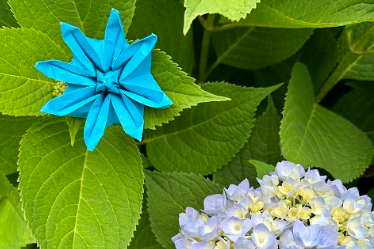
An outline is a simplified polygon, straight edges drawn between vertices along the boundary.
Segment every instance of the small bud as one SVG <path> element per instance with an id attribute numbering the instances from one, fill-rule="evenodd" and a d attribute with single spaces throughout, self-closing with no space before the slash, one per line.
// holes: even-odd
<path id="1" fill-rule="evenodd" d="M 67 84 L 64 82 L 57 82 L 55 86 L 54 85 L 53 96 L 57 97 L 62 95 L 66 89 L 67 88 Z"/>

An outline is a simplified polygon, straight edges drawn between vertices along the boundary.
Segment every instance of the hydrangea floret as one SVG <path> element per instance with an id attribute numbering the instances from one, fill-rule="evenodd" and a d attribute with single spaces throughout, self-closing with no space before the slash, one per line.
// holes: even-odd
<path id="1" fill-rule="evenodd" d="M 205 198 L 204 203 L 204 210 L 200 213 L 193 208 L 187 207 L 185 212 L 179 215 L 180 232 L 172 238 L 177 249 L 280 249 L 374 249 L 374 215 L 371 200 L 367 195 L 360 196 L 357 188 L 347 189 L 340 180 L 327 180 L 325 176 L 321 176 L 317 169 L 309 169 L 305 171 L 301 165 L 286 161 L 276 164 L 275 171 L 258 180 L 260 186 L 257 188 L 251 187 L 246 179 L 238 185 L 231 185 L 220 194 L 212 195 Z"/>

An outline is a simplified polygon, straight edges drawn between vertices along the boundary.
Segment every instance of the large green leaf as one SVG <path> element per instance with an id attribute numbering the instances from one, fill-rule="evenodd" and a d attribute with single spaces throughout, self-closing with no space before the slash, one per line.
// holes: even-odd
<path id="1" fill-rule="evenodd" d="M 285 28 L 317 28 L 343 26 L 349 24 L 374 20 L 374 2 L 371 0 L 262 0 L 255 10 L 254 9 L 247 18 L 237 23 L 237 25 Z"/>
<path id="2" fill-rule="evenodd" d="M 34 240 L 28 230 L 22 214 L 21 208 L 21 204 L 19 194 L 16 190 L 10 183 L 4 175 L 0 173 L 0 248 L 5 249 L 18 249 L 23 246 L 26 246 L 26 244 L 34 242 Z"/>
<path id="3" fill-rule="evenodd" d="M 136 0 L 97 0 L 88 1 L 76 0 L 62 1 L 52 0 L 48 1 L 40 0 L 8 0 L 11 8 L 17 20 L 22 27 L 39 30 L 46 34 L 52 39 L 64 45 L 61 34 L 60 27 L 60 22 L 65 22 L 80 28 L 86 36 L 98 39 L 103 38 L 108 17 L 112 8 L 116 9 L 121 13 L 121 17 L 125 32 L 127 32 L 134 14 Z"/>
<path id="4" fill-rule="evenodd" d="M 194 66 L 195 60 L 194 56 L 195 54 L 193 42 L 193 33 L 189 32 L 185 37 L 182 32 L 183 24 L 183 17 L 184 9 L 182 5 L 176 1 L 164 0 L 137 0 L 135 14 L 130 27 L 127 37 L 134 40 L 147 36 L 152 33 L 155 33 L 159 38 L 156 46 L 164 51 L 172 57 L 174 61 L 180 65 L 185 72 L 191 74 Z"/>
<path id="5" fill-rule="evenodd" d="M 307 66 L 308 70 L 310 73 L 315 91 L 318 91 L 336 65 L 338 61 L 338 45 L 332 32 L 328 29 L 317 29 L 314 33 L 304 46 L 300 53 L 300 60 L 303 64 Z"/>
<path id="6" fill-rule="evenodd" d="M 70 59 L 59 46 L 45 35 L 42 32 L 28 29 L 10 29 L 6 28 L 0 30 L 0 112 L 11 115 L 41 115 L 40 109 L 52 96 L 54 81 L 46 77 L 38 71 L 35 67 L 36 62 L 51 59 L 66 60 Z"/>
<path id="7" fill-rule="evenodd" d="M 249 28 L 242 27 L 244 28 L 235 28 L 223 31 L 215 32 L 213 34 L 213 42 L 217 57 L 215 64 L 221 63 L 238 68 L 252 70 L 262 68 L 270 65 L 275 64 L 288 58 L 297 52 L 308 39 L 314 30 L 310 29 L 280 29 L 258 28 L 253 27 Z"/>
<path id="8" fill-rule="evenodd" d="M 233 21 L 238 21 L 241 19 L 246 17 L 249 12 L 257 6 L 255 5 L 261 1 L 259 0 L 227 0 L 223 1 L 211 0 L 185 0 L 184 5 L 186 9 L 184 17 L 184 26 L 183 31 L 185 35 L 190 28 L 192 22 L 197 16 L 207 14 L 207 13 L 212 14 L 217 13 L 222 15 L 228 18 Z"/>
<path id="9" fill-rule="evenodd" d="M 317 95 L 317 101 L 320 101 L 340 80 L 345 79 L 365 80 L 374 81 L 374 24 L 370 22 L 364 23 L 346 27 L 340 39 L 340 51 L 338 65 L 322 87 Z"/>
<path id="10" fill-rule="evenodd" d="M 155 129 L 155 126 L 159 126 L 163 123 L 166 123 L 174 119 L 174 116 L 179 116 L 179 114 L 182 110 L 196 105 L 200 103 L 216 101 L 225 101 L 229 100 L 228 98 L 215 95 L 204 90 L 194 83 L 195 79 L 189 76 L 179 68 L 177 64 L 172 61 L 170 56 L 159 50 L 155 49 L 153 53 L 152 66 L 152 74 L 155 78 L 161 88 L 173 102 L 171 106 L 165 109 L 146 108 L 144 117 L 145 121 L 145 128 Z"/>
<path id="11" fill-rule="evenodd" d="M 17 172 L 17 165 L 19 146 L 22 137 L 26 131 L 37 119 L 34 117 L 13 117 L 0 114 L 0 172 L 6 175 L 11 174 Z"/>
<path id="12" fill-rule="evenodd" d="M 335 112 L 341 115 L 349 120 L 366 133 L 366 134 L 374 145 L 374 100 L 373 96 L 374 90 L 374 84 L 371 82 L 358 82 L 354 84 L 353 83 L 349 84 L 353 87 L 353 90 L 341 98 L 335 105 L 333 109 Z"/>
<path id="13" fill-rule="evenodd" d="M 256 121 L 249 141 L 251 157 L 253 159 L 274 165 L 282 159 L 280 147 L 279 129 L 280 123 L 280 119 L 271 98 L 269 98 L 268 104 L 267 108 L 262 114 Z"/>
<path id="14" fill-rule="evenodd" d="M 108 127 L 101 141 L 93 152 L 87 151 L 82 135 L 78 136 L 72 148 L 68 128 L 65 118 L 55 118 L 45 118 L 30 128 L 21 143 L 19 164 L 20 176 L 20 187 L 25 216 L 41 248 L 126 248 L 135 229 L 141 210 L 143 187 L 143 171 L 139 152 L 135 143 L 119 126 Z"/>
<path id="15" fill-rule="evenodd" d="M 280 86 L 280 85 L 267 88 L 245 88 L 233 85 L 222 83 L 212 83 L 203 85 L 203 89 L 218 95 L 222 95 L 231 98 L 231 101 L 216 103 L 207 103 L 186 111 L 174 121 L 154 131 L 147 132 L 145 142 L 147 142 L 147 154 L 153 166 L 162 171 L 180 171 L 204 174 L 208 174 L 218 169 L 224 165 L 238 152 L 250 135 L 254 120 L 254 115 L 256 108 L 263 98 Z"/>
<path id="16" fill-rule="evenodd" d="M 146 195 L 144 195 L 143 202 L 143 211 L 135 232 L 134 237 L 131 242 L 127 249 L 164 249 L 161 245 L 156 239 L 155 235 L 152 231 L 150 223 L 150 219 L 148 209 L 147 211 Z"/>
<path id="17" fill-rule="evenodd" d="M 298 53 L 288 59 L 274 65 L 258 70 L 252 71 L 254 85 L 258 87 L 267 87 L 275 84 L 284 83 L 280 88 L 271 95 L 275 106 L 279 111 L 283 110 L 288 83 L 291 77 L 291 73 L 294 65 L 299 58 Z"/>
<path id="18" fill-rule="evenodd" d="M 246 178 L 248 179 L 251 185 L 256 186 L 258 185 L 256 178 L 257 177 L 256 170 L 249 161 L 251 159 L 259 160 L 265 163 L 274 165 L 282 159 L 281 154 L 279 133 L 280 119 L 270 97 L 269 100 L 268 107 L 256 121 L 255 121 L 252 133 L 248 141 L 235 157 L 226 166 L 214 173 L 213 177 L 214 181 L 225 187 L 229 186 L 231 184 L 238 184 Z"/>
<path id="19" fill-rule="evenodd" d="M 287 95 L 283 118 L 280 131 L 283 155 L 287 160 L 299 163 L 306 167 L 310 167 L 314 166 L 324 168 L 335 177 L 340 179 L 345 182 L 349 182 L 359 176 L 368 166 L 371 160 L 373 149 L 370 141 L 363 132 L 347 120 L 314 102 L 313 86 L 307 69 L 302 63 L 297 63 L 294 68 Z"/>
<path id="20" fill-rule="evenodd" d="M 149 214 L 148 213 L 144 213 L 141 218 L 137 227 L 137 229 L 135 233 L 134 238 L 131 242 L 131 243 L 127 249 L 163 249 L 163 248 L 160 243 L 158 243 L 155 236 L 152 231 L 149 218 Z"/>
<path id="21" fill-rule="evenodd" d="M 171 238 L 179 232 L 178 218 L 180 213 L 185 212 L 186 207 L 192 207 L 198 210 L 203 209 L 203 202 L 206 197 L 213 194 L 219 194 L 223 191 L 218 185 L 203 177 L 192 174 L 178 173 L 173 174 L 169 173 L 147 172 L 146 175 L 146 184 L 148 191 L 148 204 L 152 229 L 160 243 L 167 249 L 175 249 L 175 246 L 172 241 Z"/>
<path id="22" fill-rule="evenodd" d="M 8 1 L 6 0 L 0 0 L 0 26 L 15 27 L 19 26 L 13 15 L 8 4 Z"/>

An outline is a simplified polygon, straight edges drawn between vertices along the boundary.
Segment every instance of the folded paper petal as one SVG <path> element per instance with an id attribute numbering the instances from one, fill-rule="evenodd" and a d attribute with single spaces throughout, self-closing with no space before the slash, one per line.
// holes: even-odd
<path id="1" fill-rule="evenodd" d="M 144 106 L 140 105 L 137 103 L 131 100 L 126 97 L 122 97 L 122 98 L 117 95 L 111 95 L 113 106 L 116 114 L 119 120 L 121 125 L 127 134 L 135 138 L 140 141 L 142 140 L 142 134 L 144 123 L 143 119 L 144 111 Z"/>
<path id="2" fill-rule="evenodd" d="M 71 64 L 55 60 L 49 60 L 51 61 L 38 62 L 35 67 L 44 74 L 49 77 L 56 80 L 61 81 L 68 83 L 73 84 L 88 86 L 92 86 L 96 85 L 96 80 L 90 75 L 82 69 Z"/>
<path id="3" fill-rule="evenodd" d="M 105 72 L 111 69 L 114 58 L 118 57 L 122 51 L 127 49 L 130 46 L 127 41 L 125 37 L 121 21 L 119 12 L 116 10 L 112 10 L 106 27 L 104 45 L 104 51 L 103 51 L 105 55 L 103 63 L 104 70 Z"/>
<path id="4" fill-rule="evenodd" d="M 95 95 L 95 87 L 85 87 L 87 88 L 82 88 L 78 90 L 55 98 L 49 101 L 41 110 L 41 112 L 46 113 L 52 114 L 58 116 L 63 116 L 68 115 L 74 112 L 88 104 L 94 101 L 99 95 Z"/>
<path id="5" fill-rule="evenodd" d="M 104 134 L 105 129 L 107 126 L 108 116 L 110 104 L 110 97 L 108 96 L 104 97 L 102 93 L 95 101 L 92 105 L 88 115 L 86 123 L 84 129 L 84 139 L 88 150 L 92 151 L 97 145 Z"/>
<path id="6" fill-rule="evenodd" d="M 170 99 L 159 87 L 157 83 L 151 74 L 147 74 L 135 77 L 126 79 L 126 82 L 120 83 L 129 91 L 123 91 L 121 92 L 130 98 L 140 103 L 153 108 L 165 108 L 171 105 L 173 103 Z M 137 82 L 147 82 L 141 85 Z"/>
<path id="7" fill-rule="evenodd" d="M 52 60 L 37 63 L 36 68 L 48 77 L 67 83 L 67 87 L 62 95 L 50 100 L 41 110 L 42 112 L 60 116 L 66 115 L 87 118 L 84 130 L 84 138 L 87 148 L 92 151 L 99 142 L 103 135 L 106 127 L 113 124 L 120 123 L 125 132 L 136 139 L 141 141 L 144 125 L 144 105 L 154 108 L 165 108 L 171 105 L 172 101 L 161 89 L 151 74 L 151 64 L 152 52 L 158 37 L 153 34 L 131 44 L 127 42 L 122 25 L 119 12 L 113 9 L 108 20 L 106 27 L 104 40 L 98 40 L 86 37 L 79 28 L 61 22 L 62 37 L 73 53 L 73 58 L 71 63 Z"/>
<path id="8" fill-rule="evenodd" d="M 83 34 L 80 29 L 71 25 L 62 22 L 61 24 L 62 36 L 65 42 L 73 52 L 74 55 L 74 59 L 78 60 L 81 64 L 85 65 L 89 71 L 95 73 L 96 71 L 95 67 L 102 69 L 101 63 L 98 55 L 90 43 L 87 39 Z"/>
<path id="9" fill-rule="evenodd" d="M 143 60 L 146 57 L 150 54 L 157 40 L 157 36 L 153 34 L 133 43 L 127 49 L 123 50 L 116 60 L 114 61 L 112 66 L 112 70 L 117 70 L 120 68 L 124 68 L 124 74 L 123 72 L 124 77 L 129 74 L 136 69 L 136 65 L 139 65 Z M 149 69 L 151 67 L 149 64 Z"/>

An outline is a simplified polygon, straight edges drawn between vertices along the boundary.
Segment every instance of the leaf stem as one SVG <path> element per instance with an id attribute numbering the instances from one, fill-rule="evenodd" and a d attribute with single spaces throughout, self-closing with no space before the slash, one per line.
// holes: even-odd
<path id="1" fill-rule="evenodd" d="M 239 27 L 241 27 L 236 24 L 238 23 L 227 23 L 229 24 L 224 24 L 219 26 L 215 26 L 212 31 L 214 32 L 227 30 L 230 29 Z"/>
<path id="2" fill-rule="evenodd" d="M 345 33 L 346 46 L 347 50 L 345 56 L 341 60 L 338 65 L 322 87 L 321 87 L 316 96 L 316 102 L 318 103 L 322 101 L 323 99 L 335 85 L 339 83 L 340 80 L 344 79 L 344 77 L 347 72 L 356 61 L 362 56 L 374 53 L 371 49 L 373 47 L 366 48 L 366 45 L 371 42 L 372 38 L 372 34 L 374 30 L 373 26 L 368 32 L 355 42 L 352 41 L 352 35 L 350 31 L 345 28 L 343 32 Z"/>
<path id="3" fill-rule="evenodd" d="M 208 17 L 206 21 L 205 22 L 201 21 L 206 25 L 203 25 L 205 29 L 204 28 L 204 32 L 202 42 L 201 52 L 200 56 L 199 75 L 199 82 L 204 82 L 206 79 L 206 71 L 208 58 L 210 45 L 211 41 L 211 36 L 214 25 L 214 22 L 215 16 L 211 14 L 212 15 L 208 15 Z"/>

